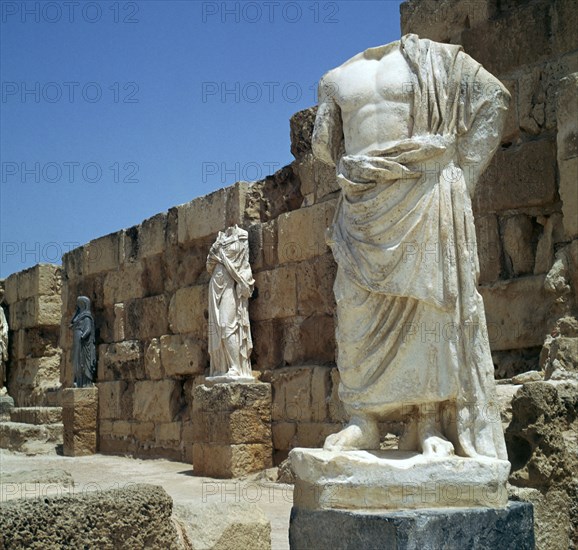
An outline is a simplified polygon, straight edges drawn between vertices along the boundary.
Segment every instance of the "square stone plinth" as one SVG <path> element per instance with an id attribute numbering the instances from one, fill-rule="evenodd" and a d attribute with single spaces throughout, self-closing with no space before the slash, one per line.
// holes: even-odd
<path id="1" fill-rule="evenodd" d="M 390 510 L 447 507 L 505 507 L 508 501 L 506 483 L 510 469 L 509 461 L 481 458 L 464 458 L 455 456 L 442 458 L 426 458 L 419 453 L 396 451 L 351 451 L 337 452 L 314 449 L 297 448 L 290 452 L 291 467 L 295 474 L 294 506 L 304 509 Z"/>
<path id="2" fill-rule="evenodd" d="M 469 549 L 482 550 L 534 550 L 533 509 L 529 502 L 511 502 L 504 508 L 429 509 L 389 512 L 361 512 L 330 510 L 310 510 L 293 507 L 291 513 L 289 536 L 291 550 L 348 550 L 371 549 L 421 550 L 436 550 L 440 549 L 455 550 Z"/>
<path id="3" fill-rule="evenodd" d="M 64 429 L 64 438 L 63 452 L 65 456 L 82 456 L 97 453 L 97 426 L 98 404 L 98 387 L 89 387 L 87 388 L 67 388 L 62 391 L 62 414 Z"/>
<path id="4" fill-rule="evenodd" d="M 229 478 L 272 467 L 271 402 L 271 385 L 263 383 L 219 383 L 210 386 L 200 385 L 194 389 L 193 402 L 193 464 L 195 474 L 219 478 Z"/>

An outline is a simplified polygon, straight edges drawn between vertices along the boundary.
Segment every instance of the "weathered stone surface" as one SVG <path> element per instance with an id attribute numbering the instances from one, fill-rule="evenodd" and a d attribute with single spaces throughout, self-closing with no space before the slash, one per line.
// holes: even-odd
<path id="1" fill-rule="evenodd" d="M 250 309 L 250 319 L 257 321 L 278 318 L 293 317 L 297 312 L 297 296 L 295 266 L 284 266 L 271 270 L 262 271 L 254 274 L 255 282 L 255 289 L 254 296 L 249 305 Z"/>
<path id="2" fill-rule="evenodd" d="M 120 231 L 99 238 L 89 242 L 84 248 L 84 261 L 83 274 L 88 275 L 107 271 L 116 270 L 124 259 L 122 254 L 123 248 L 124 231 Z"/>
<path id="3" fill-rule="evenodd" d="M 333 292 L 333 284 L 337 267 L 331 254 L 326 254 L 313 260 L 299 263 L 296 267 L 297 307 L 297 311 L 298 315 L 308 316 L 318 314 L 326 314 L 333 315 L 335 308 L 335 298 Z"/>
<path id="4" fill-rule="evenodd" d="M 101 548 L 134 548 L 179 549 L 177 534 L 171 520 L 172 500 L 161 487 L 141 484 L 119 489 L 40 499 L 23 499 L 1 503 L 0 528 L 2 544 L 5 549 L 30 548 L 37 549 L 50 547 Z"/>
<path id="5" fill-rule="evenodd" d="M 317 110 L 317 105 L 296 113 L 291 116 L 290 121 L 291 152 L 296 159 L 299 159 L 311 151 L 311 138 Z"/>
<path id="6" fill-rule="evenodd" d="M 37 425 L 41 424 L 62 423 L 62 407 L 19 407 L 11 409 L 10 414 L 10 420 L 13 422 L 18 422 Z"/>
<path id="7" fill-rule="evenodd" d="M 143 339 L 160 336 L 168 332 L 168 307 L 169 303 L 166 295 L 158 295 L 131 301 L 126 304 L 126 324 L 125 331 L 127 339 Z"/>
<path id="8" fill-rule="evenodd" d="M 144 295 L 144 288 L 142 283 L 143 271 L 143 266 L 141 262 L 125 263 L 120 270 L 109 271 L 106 275 L 104 281 L 104 293 L 103 297 L 105 305 L 112 305 L 143 297 Z"/>
<path id="9" fill-rule="evenodd" d="M 197 285 L 180 289 L 171 297 L 169 308 L 169 324 L 170 328 L 173 333 L 190 333 L 196 338 L 201 339 L 205 339 L 207 334 L 208 326 L 208 285 Z"/>
<path id="10" fill-rule="evenodd" d="M 336 205 L 336 201 L 332 200 L 315 205 L 308 208 L 303 208 L 281 215 L 278 219 L 278 253 L 279 263 L 297 262 L 326 254 L 329 250 L 326 244 L 325 234 L 333 219 Z"/>
<path id="11" fill-rule="evenodd" d="M 522 550 L 532 550 L 534 546 L 532 507 L 528 503 L 510 502 L 507 508 L 501 509 L 472 508 L 464 510 L 422 510 L 379 513 L 360 513 L 332 510 L 307 510 L 294 506 L 291 513 L 289 536 L 291 549 L 350 550 L 361 548 L 395 548 L 399 550 L 431 550 L 439 548 L 474 548 L 482 550 L 494 550 L 498 548 L 514 548 Z"/>
<path id="12" fill-rule="evenodd" d="M 544 335 L 544 320 L 548 314 L 551 300 L 544 288 L 544 276 L 540 275 L 520 278 L 505 282 L 500 282 L 490 286 L 480 286 L 479 290 L 484 300 L 489 340 L 492 351 L 499 350 L 509 350 L 541 345 Z M 532 296 L 533 300 L 528 300 L 527 296 Z"/>
<path id="13" fill-rule="evenodd" d="M 152 380 L 159 380 L 165 377 L 161 361 L 160 339 L 154 337 L 145 348 L 145 353 L 144 357 L 146 378 Z"/>
<path id="14" fill-rule="evenodd" d="M 64 435 L 63 455 L 68 456 L 82 456 L 96 453 L 98 439 L 97 435 L 98 429 L 97 421 L 98 415 L 98 387 L 88 387 L 86 388 L 68 388 L 63 390 L 62 395 Z"/>
<path id="15" fill-rule="evenodd" d="M 188 545 L 186 548 L 214 550 L 234 550 L 240 548 L 249 548 L 256 550 L 271 550 L 271 526 L 262 509 L 254 503 L 220 503 L 194 507 L 190 505 L 175 505 L 173 512 L 173 517 Z"/>
<path id="16" fill-rule="evenodd" d="M 284 320 L 282 328 L 283 363 L 290 365 L 300 365 L 310 363 L 334 363 L 336 354 L 335 345 L 335 322 L 334 315 L 323 315 L 297 316 Z"/>
<path id="17" fill-rule="evenodd" d="M 14 400 L 11 396 L 7 395 L 0 395 L 0 415 L 9 415 L 14 408 Z"/>
<path id="18" fill-rule="evenodd" d="M 558 131 L 557 138 L 557 156 L 559 175 L 559 191 L 562 201 L 563 223 L 567 236 L 572 239 L 578 237 L 578 176 L 578 73 L 574 73 L 560 81 L 560 88 L 558 97 L 557 118 Z"/>
<path id="19" fill-rule="evenodd" d="M 517 393 L 512 401 L 513 419 L 505 434 L 509 458 L 512 464 L 511 484 L 521 487 L 545 488 L 553 486 L 564 486 L 575 477 L 578 470 L 578 436 L 576 414 L 578 407 L 578 382 L 564 382 L 554 383 L 546 382 L 533 382 L 524 385 Z"/>
<path id="20" fill-rule="evenodd" d="M 42 454 L 56 454 L 56 446 L 62 443 L 63 437 L 63 424 L 57 424 L 33 425 L 13 422 L 0 422 L 0 439 L 1 447 L 14 451 L 21 452 L 29 455 Z"/>
<path id="21" fill-rule="evenodd" d="M 128 380 L 141 379 L 145 379 L 145 371 L 143 351 L 141 341 L 135 339 L 109 344 L 99 345 L 98 381 L 110 381 L 122 379 Z"/>
<path id="22" fill-rule="evenodd" d="M 182 386 L 176 381 L 167 379 L 159 381 L 136 381 L 134 387 L 134 401 L 132 417 L 137 420 L 145 421 L 166 422 L 172 422 L 181 407 L 181 396 Z"/>
<path id="23" fill-rule="evenodd" d="M 219 478 L 235 478 L 257 471 L 272 467 L 272 444 L 249 444 L 227 445 L 207 443 L 193 443 L 193 462 L 195 475 Z"/>
<path id="24" fill-rule="evenodd" d="M 319 449 L 295 448 L 289 455 L 296 478 L 293 506 L 311 509 L 345 509 L 358 510 L 381 509 L 409 509 L 451 507 L 504 507 L 508 500 L 506 486 L 510 465 L 507 460 L 490 459 L 483 457 L 474 458 L 450 457 L 426 457 L 421 453 L 397 451 L 346 451 L 336 452 Z"/>
<path id="25" fill-rule="evenodd" d="M 530 274 L 533 272 L 535 261 L 535 244 L 533 237 L 535 229 L 530 217 L 522 214 L 518 215 L 510 216 L 502 220 L 501 227 L 503 238 L 503 245 L 506 265 L 506 269 L 509 275 L 516 277 L 521 275 Z"/>
<path id="26" fill-rule="evenodd" d="M 181 335 L 165 335 L 160 338 L 160 352 L 162 365 L 166 376 L 172 377 L 181 376 L 187 376 L 204 373 L 208 363 L 207 353 L 200 341 L 195 338 L 188 335 L 179 334 Z"/>
<path id="27" fill-rule="evenodd" d="M 167 222 L 167 213 L 160 213 L 143 221 L 139 227 L 138 236 L 138 257 L 144 258 L 158 254 L 160 254 L 164 251 L 166 244 L 166 236 L 165 234 Z"/>
<path id="28" fill-rule="evenodd" d="M 129 383 L 122 380 L 117 381 L 101 382 L 97 384 L 99 391 L 99 418 L 101 422 L 104 419 L 114 419 L 118 418 L 133 419 L 133 407 L 134 383 Z"/>
<path id="29" fill-rule="evenodd" d="M 476 216 L 476 230 L 477 246 L 480 268 L 479 284 L 495 282 L 500 277 L 501 267 L 501 256 L 502 250 L 497 217 L 492 215 L 486 216 Z"/>
<path id="30" fill-rule="evenodd" d="M 31 357 L 18 361 L 15 369 L 13 364 L 8 374 L 8 385 L 10 392 L 16 403 L 20 406 L 32 406 L 45 405 L 45 396 L 48 389 L 59 386 L 60 364 L 60 355 L 54 355 L 46 357 Z"/>
<path id="31" fill-rule="evenodd" d="M 556 198 L 555 147 L 553 142 L 546 139 L 528 142 L 521 146 L 497 151 L 490 164 L 481 177 L 477 185 L 473 201 L 474 211 L 481 213 L 499 212 L 504 210 L 536 206 L 544 206 L 554 203 Z"/>

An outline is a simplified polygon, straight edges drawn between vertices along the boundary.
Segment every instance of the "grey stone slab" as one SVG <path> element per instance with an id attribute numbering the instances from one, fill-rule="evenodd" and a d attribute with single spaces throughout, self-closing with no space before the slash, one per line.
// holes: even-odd
<path id="1" fill-rule="evenodd" d="M 480 508 L 458 509 L 439 509 L 374 513 L 327 510 L 310 510 L 292 507 L 289 534 L 291 550 L 465 550 L 534 550 L 533 517 L 533 506 L 528 503 L 510 501 L 504 509 Z"/>

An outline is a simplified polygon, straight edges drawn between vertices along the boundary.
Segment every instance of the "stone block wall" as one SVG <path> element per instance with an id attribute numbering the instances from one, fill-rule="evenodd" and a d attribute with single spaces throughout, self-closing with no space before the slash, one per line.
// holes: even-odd
<path id="1" fill-rule="evenodd" d="M 336 202 L 335 187 L 317 193 L 312 168 L 304 169 L 296 162 L 262 181 L 251 184 L 242 182 L 158 214 L 137 226 L 97 239 L 63 256 L 63 312 L 60 344 L 62 348 L 61 381 L 65 388 L 72 383 L 70 322 L 78 295 L 86 295 L 92 300 L 98 350 L 99 424 L 99 451 L 192 460 L 192 442 L 194 423 L 192 416 L 193 387 L 203 382 L 209 363 L 207 348 L 208 318 L 207 308 L 209 276 L 205 267 L 207 253 L 218 232 L 235 223 L 249 230 L 251 262 L 256 282 L 250 308 L 254 344 L 253 367 L 264 381 L 272 381 L 274 390 L 281 393 L 285 378 L 273 375 L 279 367 L 329 371 L 334 362 L 334 301 L 332 289 L 335 265 L 325 242 L 325 230 L 331 222 Z M 315 437 L 307 430 L 299 431 L 292 444 L 321 443 L 322 423 L 331 419 L 316 414 Z M 325 402 L 331 395 L 329 373 L 322 395 L 306 376 L 301 389 L 322 402 L 320 409 L 327 409 Z M 297 422 L 298 418 L 286 418 L 285 412 L 277 414 L 278 422 Z M 283 440 L 280 459 L 289 451 L 289 440 Z M 302 125 L 301 116 L 312 118 L 310 111 L 296 116 L 295 125 Z M 312 179 L 305 187 L 300 181 L 309 175 Z M 301 195 L 306 188 L 310 196 Z"/>
<path id="2" fill-rule="evenodd" d="M 481 273 L 480 282 L 487 313 L 488 326 L 498 377 L 508 377 L 520 372 L 539 368 L 539 356 L 544 337 L 549 330 L 547 321 L 555 297 L 544 288 L 544 278 L 553 265 L 555 252 L 578 236 L 578 195 L 576 169 L 576 95 L 560 94 L 562 83 L 578 70 L 578 13 L 573 0 L 536 0 L 521 2 L 510 0 L 408 0 L 401 5 L 401 34 L 412 32 L 423 38 L 462 45 L 464 50 L 504 83 L 513 96 L 501 146 L 477 186 L 474 202 Z M 560 161 L 560 134 L 565 136 L 564 155 Z"/>
<path id="3" fill-rule="evenodd" d="M 11 275 L 4 281 L 5 293 L 4 299 L 9 327 L 9 361 L 7 367 L 7 388 L 17 407 L 46 406 L 56 406 L 58 403 L 61 351 L 59 347 L 59 338 L 61 319 L 61 267 L 50 264 L 40 264 L 31 268 Z"/>

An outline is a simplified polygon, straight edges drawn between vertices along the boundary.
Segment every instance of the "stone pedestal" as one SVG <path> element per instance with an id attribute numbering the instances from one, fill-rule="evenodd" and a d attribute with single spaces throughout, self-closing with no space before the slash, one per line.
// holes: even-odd
<path id="1" fill-rule="evenodd" d="M 219 478 L 231 478 L 272 467 L 271 405 L 272 401 L 271 385 L 263 383 L 227 383 L 229 384 L 199 385 L 194 389 L 193 402 L 193 465 L 195 474 L 205 476 Z"/>
<path id="2" fill-rule="evenodd" d="M 63 452 L 65 456 L 81 456 L 94 454 L 97 450 L 97 423 L 98 401 L 98 387 L 89 387 L 87 388 L 67 388 L 62 391 L 62 414 L 64 429 L 64 438 Z"/>
<path id="3" fill-rule="evenodd" d="M 444 508 L 389 512 L 372 512 L 328 510 L 309 510 L 292 507 L 289 536 L 291 550 L 349 550 L 372 549 L 421 550 L 445 549 L 450 550 L 472 549 L 481 550 L 534 550 L 533 505 L 522 502 L 511 502 L 504 508 L 464 508 L 456 509 Z"/>
<path id="4" fill-rule="evenodd" d="M 421 454 L 413 452 L 391 451 L 357 451 L 335 452 L 318 449 L 296 448 L 290 452 L 291 467 L 295 474 L 294 506 L 313 510 L 324 509 L 347 509 L 356 510 L 387 509 L 391 510 L 448 507 L 504 507 L 508 500 L 506 485 L 510 468 L 509 461 L 480 458 L 464 458 L 455 456 L 443 458 L 426 458 Z"/>

